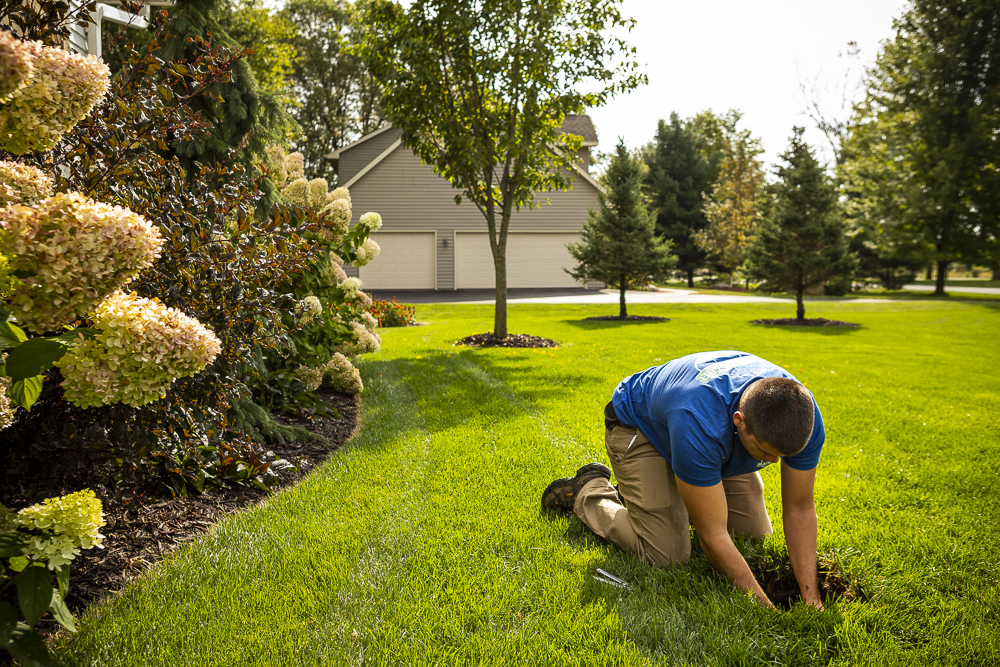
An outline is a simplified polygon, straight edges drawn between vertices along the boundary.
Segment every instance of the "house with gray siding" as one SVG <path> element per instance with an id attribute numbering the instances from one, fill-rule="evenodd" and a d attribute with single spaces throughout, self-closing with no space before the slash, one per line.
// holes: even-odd
<path id="1" fill-rule="evenodd" d="M 371 236 L 381 247 L 381 255 L 367 266 L 347 271 L 361 277 L 366 289 L 429 289 L 442 290 L 494 288 L 495 275 L 485 219 L 475 204 L 464 200 L 456 206 L 454 196 L 460 192 L 401 143 L 399 130 L 386 126 L 327 156 L 336 162 L 339 184 L 350 189 L 354 224 L 367 211 L 379 212 L 384 226 Z M 597 145 L 597 135 L 590 118 L 582 116 L 568 116 L 561 129 L 584 138 L 571 190 L 540 193 L 536 196 L 537 208 L 512 213 L 507 244 L 508 287 L 514 288 L 583 287 L 562 270 L 577 265 L 566 249 L 566 243 L 578 242 L 589 209 L 597 209 L 599 185 L 588 172 L 591 149 Z"/>

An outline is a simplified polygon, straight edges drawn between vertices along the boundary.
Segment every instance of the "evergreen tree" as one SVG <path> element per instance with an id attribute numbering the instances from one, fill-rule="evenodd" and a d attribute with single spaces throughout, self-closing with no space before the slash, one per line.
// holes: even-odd
<path id="1" fill-rule="evenodd" d="M 649 168 L 645 181 L 645 189 L 656 212 L 656 231 L 659 236 L 671 240 L 679 258 L 678 267 L 686 273 L 689 287 L 693 287 L 694 270 L 705 264 L 705 252 L 695 243 L 694 236 L 708 224 L 704 214 L 704 195 L 711 190 L 713 167 L 700 149 L 698 135 L 673 112 L 669 124 L 660 119 L 655 140 L 645 152 L 645 160 Z"/>
<path id="2" fill-rule="evenodd" d="M 280 142 L 287 134 L 289 120 L 279 95 L 262 91 L 246 58 L 238 58 L 230 65 L 228 80 L 219 80 L 210 93 L 191 103 L 193 110 L 200 113 L 203 120 L 211 125 L 211 131 L 198 140 L 174 143 L 172 147 L 190 177 L 195 175 L 194 162 L 213 163 L 231 161 L 230 151 L 237 150 L 242 165 L 249 167 L 263 159 L 265 146 L 273 142 Z M 168 17 L 167 34 L 158 56 L 168 63 L 177 62 L 184 66 L 195 64 L 204 53 L 205 43 L 209 39 L 213 50 L 222 47 L 235 55 L 243 48 L 228 35 L 218 18 L 223 8 L 223 0 L 177 0 Z"/>
<path id="3" fill-rule="evenodd" d="M 802 139 L 804 128 L 796 127 L 789 148 L 780 156 L 788 165 L 778 168 L 779 182 L 774 185 L 775 200 L 770 214 L 762 222 L 748 248 L 747 269 L 752 277 L 766 281 L 768 288 L 794 290 L 797 298 L 797 319 L 805 319 L 803 297 L 805 289 L 853 271 L 858 260 L 849 252 L 843 219 L 838 206 L 838 193 L 814 155 L 812 150 Z"/>
<path id="4" fill-rule="evenodd" d="M 582 244 L 568 244 L 569 253 L 580 263 L 575 269 L 566 271 L 579 281 L 601 281 L 620 291 L 620 317 L 627 317 L 626 290 L 631 287 L 644 286 L 650 281 L 665 278 L 677 263 L 677 257 L 671 254 L 671 242 L 657 237 L 653 218 L 642 195 L 643 171 L 642 161 L 628 152 L 621 140 L 602 179 L 606 191 L 597 193 L 601 207 L 599 211 L 591 210 L 582 233 Z"/>

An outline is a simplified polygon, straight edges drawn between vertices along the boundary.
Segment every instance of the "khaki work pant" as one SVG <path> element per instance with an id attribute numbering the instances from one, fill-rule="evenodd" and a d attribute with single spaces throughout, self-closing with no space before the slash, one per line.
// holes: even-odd
<path id="1" fill-rule="evenodd" d="M 590 481 L 580 491 L 574 505 L 574 512 L 594 533 L 647 562 L 666 567 L 688 558 L 691 551 L 689 514 L 680 495 L 672 468 L 639 430 L 616 423 L 605 435 L 607 452 L 618 484 L 618 491 L 604 478 Z M 722 480 L 728 505 L 728 528 L 730 532 L 760 538 L 772 533 L 772 526 L 764 503 L 763 482 L 758 472 Z"/>

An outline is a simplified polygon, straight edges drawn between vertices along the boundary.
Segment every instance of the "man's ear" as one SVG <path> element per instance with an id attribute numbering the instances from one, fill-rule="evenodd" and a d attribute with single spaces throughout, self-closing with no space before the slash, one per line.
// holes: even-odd
<path id="1" fill-rule="evenodd" d="M 733 416 L 733 421 L 734 425 L 738 428 L 745 424 L 745 418 L 744 414 L 740 411 L 736 411 Z"/>

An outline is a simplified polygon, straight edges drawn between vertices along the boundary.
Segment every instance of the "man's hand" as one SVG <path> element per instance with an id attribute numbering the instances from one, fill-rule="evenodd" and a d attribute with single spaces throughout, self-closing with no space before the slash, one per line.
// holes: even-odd
<path id="1" fill-rule="evenodd" d="M 728 519 L 728 507 L 724 489 L 722 483 L 709 487 L 700 487 L 687 484 L 675 476 L 681 496 L 686 506 L 700 543 L 709 561 L 715 569 L 727 577 L 740 589 L 752 593 L 761 606 L 774 607 L 754 577 L 742 555 L 734 545 L 727 529 Z"/>
<path id="2" fill-rule="evenodd" d="M 820 610 L 824 609 L 819 591 L 816 564 L 817 520 L 814 498 L 815 469 L 808 471 L 797 471 L 781 461 L 781 489 L 783 512 L 783 525 L 790 558 L 799 586 L 801 596 L 806 603 Z"/>

